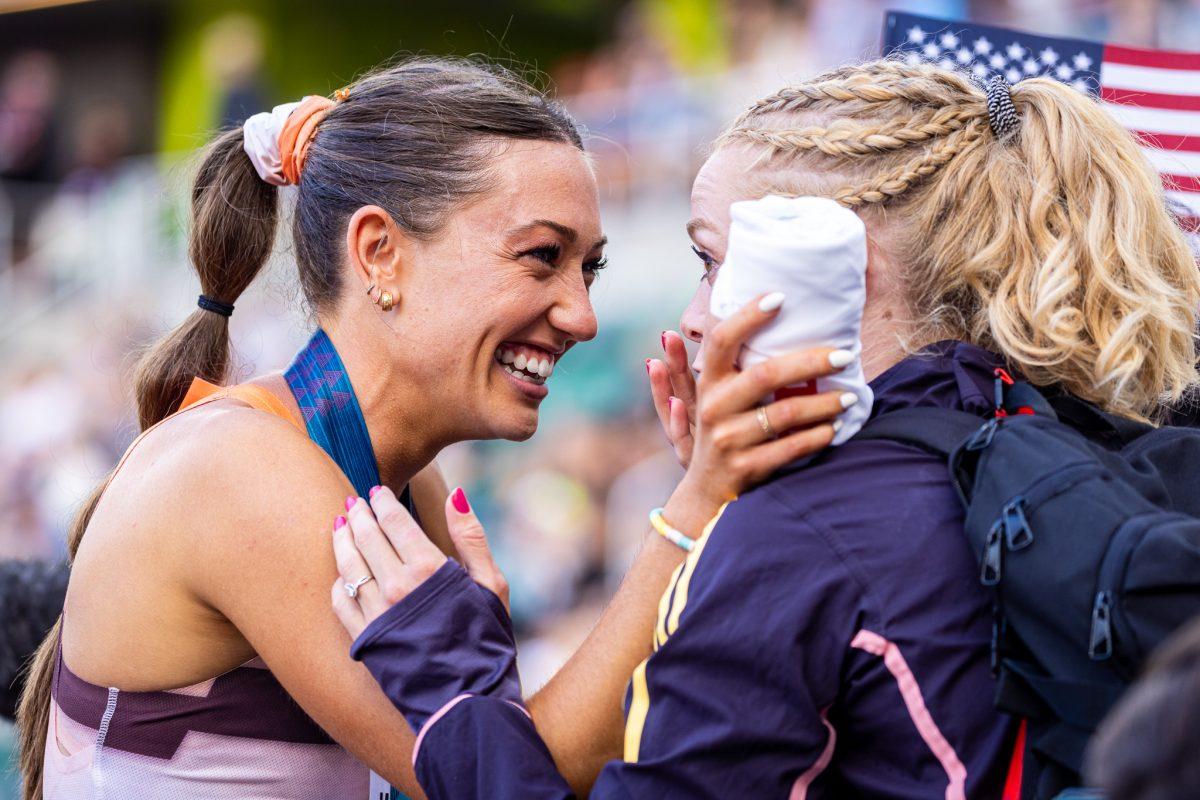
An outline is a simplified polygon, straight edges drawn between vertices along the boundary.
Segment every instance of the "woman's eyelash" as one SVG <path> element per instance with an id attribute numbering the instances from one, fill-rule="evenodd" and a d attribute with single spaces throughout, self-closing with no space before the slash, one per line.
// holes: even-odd
<path id="1" fill-rule="evenodd" d="M 553 265 L 557 262 L 561 254 L 561 249 L 559 245 L 555 244 L 549 244 L 527 250 L 520 254 L 523 256 L 532 256 L 548 264 Z"/>
<path id="2" fill-rule="evenodd" d="M 584 264 L 585 271 L 594 272 L 592 273 L 598 272 L 608 267 L 609 261 L 607 257 L 603 257 L 601 258 Z"/>
<path id="3" fill-rule="evenodd" d="M 691 249 L 704 264 L 707 270 L 716 266 L 715 260 L 707 253 L 694 245 L 691 245 Z"/>
<path id="4" fill-rule="evenodd" d="M 700 281 L 708 281 L 711 285 L 714 279 L 719 266 L 714 258 L 694 245 L 692 245 L 691 249 L 703 263 L 704 269 Z"/>

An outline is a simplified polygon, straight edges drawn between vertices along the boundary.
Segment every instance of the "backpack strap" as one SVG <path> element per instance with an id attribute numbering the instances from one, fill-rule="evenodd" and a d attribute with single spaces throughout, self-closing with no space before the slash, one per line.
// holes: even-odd
<path id="1" fill-rule="evenodd" d="M 854 436 L 854 440 L 891 440 L 913 445 L 945 460 L 968 438 L 978 431 L 985 420 L 967 412 L 933 407 L 912 407 L 886 413 L 870 421 Z"/>

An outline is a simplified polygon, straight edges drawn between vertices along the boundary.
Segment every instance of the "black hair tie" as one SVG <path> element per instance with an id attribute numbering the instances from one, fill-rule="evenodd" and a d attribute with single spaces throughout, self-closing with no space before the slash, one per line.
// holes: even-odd
<path id="1" fill-rule="evenodd" d="M 198 306 L 202 309 L 219 315 L 227 318 L 231 316 L 234 310 L 234 305 L 224 303 L 201 294 L 198 299 Z"/>
<path id="2" fill-rule="evenodd" d="M 1011 94 L 1011 87 L 1003 76 L 996 75 L 984 85 L 989 124 L 996 138 L 1002 138 L 1019 127 L 1020 117 L 1013 102 Z"/>

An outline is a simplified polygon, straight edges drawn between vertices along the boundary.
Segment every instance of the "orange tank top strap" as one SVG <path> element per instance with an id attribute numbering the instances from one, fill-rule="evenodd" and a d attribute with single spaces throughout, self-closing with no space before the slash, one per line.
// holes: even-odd
<path id="1" fill-rule="evenodd" d="M 272 393 L 260 387 L 248 384 L 225 387 L 218 386 L 200 378 L 194 378 L 180 406 L 175 412 L 139 434 L 125 451 L 109 479 L 114 476 L 145 437 L 160 425 L 179 414 L 219 400 L 230 398 L 238 400 L 254 408 L 286 420 L 301 431 L 306 433 L 306 427 L 302 419 Z"/>
<path id="2" fill-rule="evenodd" d="M 228 398 L 236 399 L 254 408 L 284 419 L 302 431 L 306 430 L 305 425 L 298 415 L 281 401 L 276 395 L 261 387 L 250 384 L 243 384 L 230 387 L 222 387 L 195 377 L 176 414 L 210 402 Z"/>

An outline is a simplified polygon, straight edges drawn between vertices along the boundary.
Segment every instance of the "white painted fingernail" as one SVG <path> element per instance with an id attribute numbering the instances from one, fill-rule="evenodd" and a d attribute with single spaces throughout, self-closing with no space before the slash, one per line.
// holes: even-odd
<path id="1" fill-rule="evenodd" d="M 761 312 L 767 313 L 775 311 L 781 307 L 785 299 L 785 294 L 781 292 L 772 292 L 761 299 L 758 305 Z"/>
<path id="2" fill-rule="evenodd" d="M 847 409 L 854 405 L 858 402 L 858 396 L 852 392 L 846 392 L 841 395 L 839 399 L 843 409 Z"/>
<path id="3" fill-rule="evenodd" d="M 828 356 L 828 360 L 831 366 L 838 369 L 843 368 L 850 364 L 854 359 L 854 355 L 850 351 L 844 350 L 835 350 Z"/>
<path id="4" fill-rule="evenodd" d="M 835 434 L 841 430 L 844 424 L 842 420 L 838 419 L 839 420 L 835 420 L 832 426 Z"/>

